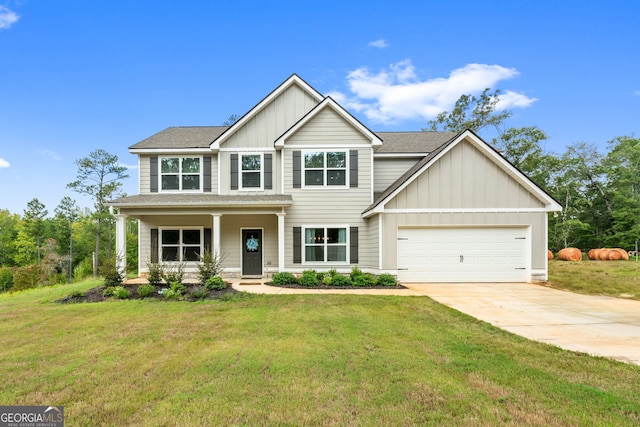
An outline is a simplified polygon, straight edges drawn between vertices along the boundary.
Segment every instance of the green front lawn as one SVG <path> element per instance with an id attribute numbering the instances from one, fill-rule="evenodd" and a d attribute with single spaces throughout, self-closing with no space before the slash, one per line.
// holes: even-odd
<path id="1" fill-rule="evenodd" d="M 640 261 L 633 260 L 624 261 L 603 261 L 585 260 L 576 262 L 555 260 L 549 261 L 549 277 L 548 286 L 563 290 L 592 295 L 603 295 L 640 300 Z"/>
<path id="2" fill-rule="evenodd" d="M 222 302 L 119 301 L 61 305 L 52 302 L 76 290 L 85 290 L 100 284 L 95 281 L 0 296 L 0 364 L 2 371 L 0 402 L 4 405 L 64 405 L 67 425 L 504 425 L 638 425 L 640 421 L 640 367 L 566 351 L 520 338 L 438 304 L 425 297 L 404 297 L 337 295 L 246 296 Z"/>

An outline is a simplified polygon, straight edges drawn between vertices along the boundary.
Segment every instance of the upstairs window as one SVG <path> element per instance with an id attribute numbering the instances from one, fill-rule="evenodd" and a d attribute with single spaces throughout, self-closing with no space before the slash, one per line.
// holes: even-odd
<path id="1" fill-rule="evenodd" d="M 262 189 L 262 158 L 261 154 L 244 154 L 240 156 L 241 184 L 241 189 Z"/>
<path id="2" fill-rule="evenodd" d="M 198 157 L 162 157 L 160 160 L 161 165 L 160 174 L 161 187 L 162 191 L 197 191 L 201 189 L 201 159 Z"/>
<path id="3" fill-rule="evenodd" d="M 304 186 L 346 186 L 347 168 L 347 151 L 329 151 L 327 152 L 305 152 L 303 165 L 304 169 Z"/>

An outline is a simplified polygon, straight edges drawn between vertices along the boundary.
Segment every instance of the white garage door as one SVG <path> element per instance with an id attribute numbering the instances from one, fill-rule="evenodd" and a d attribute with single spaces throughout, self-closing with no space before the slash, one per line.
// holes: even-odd
<path id="1" fill-rule="evenodd" d="M 528 257 L 529 236 L 527 228 L 399 228 L 397 252 L 398 256 L 398 279 L 404 282 L 527 282 L 530 277 Z"/>

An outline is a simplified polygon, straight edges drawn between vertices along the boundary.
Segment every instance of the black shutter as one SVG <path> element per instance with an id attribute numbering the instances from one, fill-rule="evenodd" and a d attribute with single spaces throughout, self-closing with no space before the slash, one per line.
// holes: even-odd
<path id="1" fill-rule="evenodd" d="M 158 192 L 158 157 L 156 156 L 152 156 L 154 157 L 150 157 L 150 192 Z"/>
<path id="2" fill-rule="evenodd" d="M 350 227 L 350 264 L 357 264 L 359 260 L 358 259 L 358 227 Z"/>
<path id="3" fill-rule="evenodd" d="M 230 186 L 231 190 L 237 190 L 238 188 L 238 154 L 231 154 L 230 157 L 230 165 L 231 177 L 230 175 L 231 181 Z"/>
<path id="4" fill-rule="evenodd" d="M 301 188 L 301 151 L 295 151 L 291 154 L 293 154 L 293 188 Z"/>
<path id="5" fill-rule="evenodd" d="M 350 187 L 358 187 L 358 150 L 350 150 Z"/>
<path id="6" fill-rule="evenodd" d="M 212 240 L 212 229 L 210 228 L 205 228 L 204 231 L 204 251 L 210 253 L 212 253 L 212 248 L 211 244 Z M 201 254 L 201 256 L 203 255 L 205 254 Z"/>
<path id="7" fill-rule="evenodd" d="M 209 156 L 205 156 L 203 159 L 203 192 L 211 192 L 211 171 L 212 173 L 211 166 L 212 158 Z"/>
<path id="8" fill-rule="evenodd" d="M 272 154 L 270 153 L 265 153 L 264 156 L 264 189 L 272 189 Z"/>
<path id="9" fill-rule="evenodd" d="M 293 227 L 293 262 L 299 264 L 302 262 L 302 256 L 301 227 Z"/>
<path id="10" fill-rule="evenodd" d="M 158 253 L 159 255 L 158 247 L 159 243 L 158 238 L 158 230 L 157 228 L 155 229 L 150 229 L 151 240 L 150 245 L 150 262 L 153 263 L 158 263 Z"/>

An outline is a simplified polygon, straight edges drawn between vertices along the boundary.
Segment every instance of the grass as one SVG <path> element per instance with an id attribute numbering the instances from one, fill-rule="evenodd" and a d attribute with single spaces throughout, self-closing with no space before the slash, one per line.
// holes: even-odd
<path id="1" fill-rule="evenodd" d="M 549 264 L 549 277 L 548 286 L 578 293 L 593 295 L 602 295 L 640 300 L 640 261 L 631 260 L 627 261 L 601 261 L 585 260 L 578 262 L 551 260 Z"/>
<path id="2" fill-rule="evenodd" d="M 426 297 L 331 295 L 248 295 L 224 302 L 113 301 L 104 303 L 59 305 L 53 302 L 74 291 L 84 291 L 99 284 L 95 281 L 0 295 L 0 366 L 2 370 L 0 401 L 4 405 L 64 405 L 67 425 L 163 425 L 545 425 L 638 425 L 640 421 L 640 367 L 601 358 L 596 358 L 520 338 L 438 304 Z"/>

